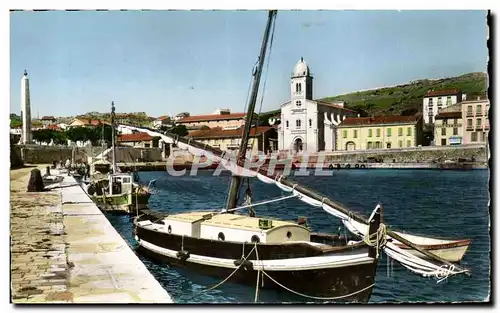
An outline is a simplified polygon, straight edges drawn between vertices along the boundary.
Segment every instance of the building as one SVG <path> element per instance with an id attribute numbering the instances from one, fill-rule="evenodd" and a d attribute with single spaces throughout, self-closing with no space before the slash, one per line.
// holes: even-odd
<path id="1" fill-rule="evenodd" d="M 459 110 L 452 110 L 440 112 L 435 116 L 434 139 L 435 145 L 439 146 L 454 145 L 458 145 L 463 144 L 463 136 L 462 117 L 461 104 L 457 104 L 449 108 L 458 107 Z"/>
<path id="2" fill-rule="evenodd" d="M 96 119 L 86 118 L 76 118 L 67 126 L 70 127 L 94 127 L 99 126 L 103 124 L 107 124 L 110 125 L 110 123 L 108 122 Z"/>
<path id="3" fill-rule="evenodd" d="M 174 121 L 176 122 L 184 118 L 184 117 L 188 117 L 190 116 L 189 112 L 182 112 L 178 114 L 174 117 Z"/>
<path id="4" fill-rule="evenodd" d="M 356 150 L 379 149 L 404 148 L 415 147 L 421 144 L 423 140 L 422 119 L 418 114 L 414 116 L 384 116 L 347 118 L 337 127 L 337 150 L 346 150 L 351 151 Z"/>
<path id="5" fill-rule="evenodd" d="M 433 124 L 435 120 L 435 117 L 438 113 L 438 111 L 445 108 L 460 102 L 465 99 L 466 95 L 462 93 L 459 89 L 451 89 L 447 90 L 429 90 L 426 94 L 423 99 L 423 110 L 422 108 L 424 123 L 429 124 L 427 123 Z"/>
<path id="6" fill-rule="evenodd" d="M 291 99 L 281 105 L 281 115 L 280 119 L 281 123 L 278 127 L 278 146 L 279 150 L 284 150 L 293 151 L 297 153 L 303 152 L 334 151 L 336 146 L 336 128 L 339 123 L 347 117 L 357 115 L 355 111 L 350 110 L 343 107 L 343 102 L 339 103 L 331 103 L 315 100 L 313 100 L 313 76 L 305 61 L 301 58 L 295 66 L 291 76 Z"/>
<path id="7" fill-rule="evenodd" d="M 160 116 L 160 117 L 154 120 L 152 124 L 154 128 L 158 128 L 157 129 L 163 126 L 171 126 L 171 120 L 170 116 L 166 115 L 162 116 Z"/>
<path id="8" fill-rule="evenodd" d="M 122 145 L 127 146 L 142 148 L 148 148 L 159 147 L 159 143 L 160 137 L 153 137 L 146 133 L 142 132 L 138 132 L 130 134 L 122 134 L 118 136 L 118 144 Z"/>
<path id="9" fill-rule="evenodd" d="M 232 113 L 228 110 L 222 110 L 217 112 L 220 114 L 199 115 L 191 116 L 185 116 L 175 122 L 180 125 L 185 125 L 189 129 L 199 129 L 204 126 L 211 128 L 233 129 L 237 129 L 245 124 L 245 119 L 246 113 Z M 257 119 L 256 113 L 254 121 Z"/>
<path id="10" fill-rule="evenodd" d="M 56 118 L 53 116 L 43 116 L 40 120 L 44 128 L 46 128 L 50 125 L 55 125 L 56 123 Z"/>
<path id="11" fill-rule="evenodd" d="M 488 141 L 489 123 L 489 111 L 490 101 L 487 99 L 483 99 L 479 98 L 479 100 L 468 101 L 464 101 L 461 103 L 462 107 L 463 133 L 463 143 L 466 144 L 485 143 Z"/>
<path id="12" fill-rule="evenodd" d="M 241 142 L 241 138 L 245 127 L 241 127 L 237 129 L 229 129 L 215 128 L 203 130 L 194 130 L 189 133 L 189 137 L 190 137 L 198 141 L 219 149 L 223 151 L 231 151 L 235 152 L 239 149 Z M 266 153 L 274 151 L 277 149 L 276 144 L 277 133 L 275 128 L 268 126 L 261 126 L 257 127 L 252 127 L 249 135 L 248 150 L 252 150 L 252 155 L 258 154 L 258 151 L 262 151 Z"/>

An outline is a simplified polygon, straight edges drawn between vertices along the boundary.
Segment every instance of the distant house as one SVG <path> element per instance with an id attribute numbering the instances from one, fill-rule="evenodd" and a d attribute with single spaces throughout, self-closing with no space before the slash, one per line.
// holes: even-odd
<path id="1" fill-rule="evenodd" d="M 350 150 L 383 149 L 400 148 L 415 147 L 421 144 L 423 140 L 422 117 L 418 115 L 413 116 L 386 116 L 364 117 L 347 117 L 337 126 L 337 150 Z"/>
<path id="2" fill-rule="evenodd" d="M 204 130 L 196 130 L 190 131 L 188 136 L 202 143 L 218 148 L 223 151 L 237 151 L 241 143 L 241 138 L 245 127 L 241 127 L 237 129 L 226 130 L 219 128 L 215 128 Z M 277 137 L 277 133 L 276 129 L 270 126 L 262 126 L 258 127 L 252 127 L 250 132 L 247 150 L 252 151 L 252 155 L 256 155 L 258 151 L 268 152 L 277 150 L 277 146 L 276 141 Z"/>
<path id="3" fill-rule="evenodd" d="M 136 147 L 141 148 L 150 148 L 159 146 L 159 141 L 160 137 L 153 137 L 146 133 L 142 132 L 138 132 L 130 134 L 122 134 L 118 136 L 118 143 L 121 145 Z"/>
<path id="4" fill-rule="evenodd" d="M 221 113 L 219 114 L 198 115 L 192 116 L 186 116 L 176 121 L 177 124 L 184 125 L 189 129 L 199 129 L 204 126 L 211 128 L 233 129 L 237 129 L 245 124 L 245 119 L 246 113 L 232 113 L 228 110 L 220 110 L 215 113 Z M 255 113 L 255 121 L 257 120 L 257 116 Z"/>
<path id="5" fill-rule="evenodd" d="M 40 121 L 45 129 L 47 126 L 56 124 L 57 119 L 53 116 L 43 116 L 40 120 Z"/>
<path id="6" fill-rule="evenodd" d="M 57 125 L 49 125 L 45 128 L 57 131 L 61 131 L 61 127 Z"/>
<path id="7" fill-rule="evenodd" d="M 162 126 L 166 126 L 171 125 L 171 120 L 170 116 L 166 115 L 162 116 L 161 116 L 153 121 L 153 127 L 155 128 L 159 128 Z"/>
<path id="8" fill-rule="evenodd" d="M 95 127 L 104 124 L 109 124 L 107 125 L 111 124 L 108 122 L 96 119 L 86 118 L 76 118 L 67 126 L 72 127 Z"/>
<path id="9" fill-rule="evenodd" d="M 434 139 L 435 145 L 439 146 L 454 145 L 458 145 L 463 144 L 463 122 L 462 115 L 461 104 L 457 104 L 452 106 L 451 106 L 440 112 L 435 116 Z"/>
<path id="10" fill-rule="evenodd" d="M 423 108 L 422 110 L 424 123 L 429 123 L 434 124 L 435 118 L 439 111 L 445 108 L 465 100 L 466 96 L 464 93 L 463 96 L 461 90 L 457 89 L 450 89 L 446 90 L 429 90 L 426 94 L 423 99 Z"/>
<path id="11" fill-rule="evenodd" d="M 478 97 L 477 100 L 464 101 L 461 103 L 462 107 L 463 133 L 463 144 L 475 144 L 488 142 L 488 134 L 490 129 L 489 116 L 490 100 L 486 99 L 483 97 Z"/>
<path id="12" fill-rule="evenodd" d="M 185 117 L 189 117 L 190 115 L 190 113 L 188 112 L 182 112 L 178 114 L 174 117 L 174 121 L 176 121 L 176 122 L 180 120 Z"/>

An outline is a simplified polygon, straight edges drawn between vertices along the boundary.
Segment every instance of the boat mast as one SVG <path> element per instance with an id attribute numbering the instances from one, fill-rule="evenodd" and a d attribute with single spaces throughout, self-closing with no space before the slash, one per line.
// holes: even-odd
<path id="1" fill-rule="evenodd" d="M 241 160 L 245 158 L 248 144 L 249 134 L 252 124 L 255 106 L 257 98 L 259 85 L 267 47 L 271 25 L 277 13 L 277 10 L 270 10 L 268 16 L 268 20 L 264 35 L 257 67 L 254 72 L 254 76 L 251 96 L 249 100 L 244 131 L 242 135 L 240 147 L 237 156 L 237 160 Z M 237 197 L 238 199 L 238 193 L 242 178 L 233 174 L 227 201 L 226 210 L 236 207 Z"/>
<path id="2" fill-rule="evenodd" d="M 115 110 L 114 101 L 112 101 L 111 106 L 111 120 L 112 140 L 112 170 L 113 174 L 117 173 L 116 162 L 116 158 L 115 139 Z"/>

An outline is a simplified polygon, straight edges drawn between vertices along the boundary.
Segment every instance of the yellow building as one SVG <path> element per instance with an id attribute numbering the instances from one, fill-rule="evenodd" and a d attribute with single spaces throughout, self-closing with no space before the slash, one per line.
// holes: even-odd
<path id="1" fill-rule="evenodd" d="M 343 120 L 341 124 L 337 127 L 337 143 L 336 150 L 351 150 L 382 149 L 401 148 L 414 147 L 421 145 L 423 137 L 422 124 L 422 120 L 421 116 L 377 116 L 373 117 L 363 117 L 353 118 L 349 117 Z"/>
<path id="2" fill-rule="evenodd" d="M 220 128 L 215 128 L 204 130 L 197 130 L 189 132 L 189 137 L 191 137 L 199 142 L 206 144 L 224 151 L 237 151 L 241 143 L 241 139 L 244 127 L 232 130 L 224 130 Z M 250 132 L 247 149 L 252 151 L 252 155 L 257 155 L 258 151 L 264 151 L 265 153 L 276 150 L 276 143 L 277 133 L 275 128 L 268 126 L 260 126 L 258 127 L 253 127 Z"/>
<path id="3" fill-rule="evenodd" d="M 438 113 L 435 117 L 434 138 L 435 145 L 439 146 L 454 145 L 458 145 L 463 144 L 463 142 L 462 111 L 452 111 L 450 112 L 442 112 Z"/>

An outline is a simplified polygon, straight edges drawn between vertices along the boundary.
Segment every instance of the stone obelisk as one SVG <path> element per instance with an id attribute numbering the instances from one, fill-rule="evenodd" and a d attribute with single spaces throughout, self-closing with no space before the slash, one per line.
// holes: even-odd
<path id="1" fill-rule="evenodd" d="M 21 82 L 21 110 L 22 126 L 21 143 L 23 144 L 32 143 L 31 118 L 30 97 L 29 82 L 28 75 L 25 69 Z"/>

